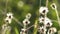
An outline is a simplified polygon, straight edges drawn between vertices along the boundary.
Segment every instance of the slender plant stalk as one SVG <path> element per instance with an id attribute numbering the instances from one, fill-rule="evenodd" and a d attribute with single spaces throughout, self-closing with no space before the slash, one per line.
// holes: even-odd
<path id="1" fill-rule="evenodd" d="M 23 25 L 18 19 L 14 17 L 13 19 L 19 24 L 23 27 Z"/>
<path id="2" fill-rule="evenodd" d="M 18 34 L 19 34 L 18 30 L 15 26 L 14 30 L 15 28 L 15 33 Z"/>
<path id="3" fill-rule="evenodd" d="M 48 7 L 48 0 L 46 0 L 46 7 Z"/>
<path id="4" fill-rule="evenodd" d="M 40 1 L 40 7 L 41 5 L 41 0 Z"/>
<path id="5" fill-rule="evenodd" d="M 38 20 L 35 21 L 35 22 L 33 34 L 37 34 L 38 28 L 37 29 L 38 24 Z"/>
<path id="6" fill-rule="evenodd" d="M 24 25 L 24 29 L 26 29 L 26 25 Z M 24 30 L 24 33 L 25 34 L 28 34 L 26 33 L 25 32 Z"/>
<path id="7" fill-rule="evenodd" d="M 58 23 L 60 27 L 60 23 L 59 14 L 56 8 L 55 10 L 57 17 Z"/>
<path id="8" fill-rule="evenodd" d="M 28 30 L 35 25 L 33 23 L 33 25 L 27 28 L 27 30 Z"/>

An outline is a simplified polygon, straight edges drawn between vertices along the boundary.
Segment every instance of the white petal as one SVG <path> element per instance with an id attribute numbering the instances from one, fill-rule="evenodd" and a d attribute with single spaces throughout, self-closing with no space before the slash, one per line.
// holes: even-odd
<path id="1" fill-rule="evenodd" d="M 8 14 L 7 12 L 7 16 L 11 16 L 10 15 L 12 16 L 13 14 L 9 12 Z"/>
<path id="2" fill-rule="evenodd" d="M 27 30 L 23 28 L 23 29 L 20 30 L 25 31 Z"/>

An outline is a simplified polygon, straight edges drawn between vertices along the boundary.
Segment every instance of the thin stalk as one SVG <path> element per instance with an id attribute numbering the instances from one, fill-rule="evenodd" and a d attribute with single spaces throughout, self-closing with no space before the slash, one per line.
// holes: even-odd
<path id="1" fill-rule="evenodd" d="M 15 27 L 14 29 L 16 34 L 19 34 L 18 29 Z"/>
<path id="2" fill-rule="evenodd" d="M 48 7 L 48 0 L 46 0 L 46 7 Z"/>
<path id="3" fill-rule="evenodd" d="M 31 27 L 35 26 L 33 25 L 27 28 L 28 31 Z"/>
<path id="4" fill-rule="evenodd" d="M 24 25 L 24 29 L 26 29 L 26 25 Z M 25 32 L 24 30 L 24 34 L 27 34 Z"/>
<path id="5" fill-rule="evenodd" d="M 35 22 L 33 34 L 37 34 L 38 28 L 37 29 L 38 24 L 38 20 L 35 21 Z"/>
<path id="6" fill-rule="evenodd" d="M 57 17 L 57 19 L 60 27 L 60 23 L 59 14 L 56 8 L 55 10 Z"/>
<path id="7" fill-rule="evenodd" d="M 40 8 L 41 6 L 41 0 L 40 1 Z"/>
<path id="8" fill-rule="evenodd" d="M 14 17 L 13 19 L 19 24 L 23 27 L 23 24 L 19 21 L 18 20 L 18 19 Z"/>

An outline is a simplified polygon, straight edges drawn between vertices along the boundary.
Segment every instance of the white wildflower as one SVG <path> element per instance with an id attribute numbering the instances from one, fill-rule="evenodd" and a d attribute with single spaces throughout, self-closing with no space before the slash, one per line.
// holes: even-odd
<path id="1" fill-rule="evenodd" d="M 7 24 L 3 24 L 2 27 L 2 29 L 5 29 L 7 26 Z"/>
<path id="2" fill-rule="evenodd" d="M 53 26 L 52 25 L 52 23 L 50 19 L 46 17 L 45 18 L 41 17 L 39 19 L 40 24 L 41 23 L 42 23 L 47 27 Z"/>
<path id="3" fill-rule="evenodd" d="M 26 16 L 27 19 L 30 19 L 31 18 L 31 14 L 29 12 Z"/>
<path id="4" fill-rule="evenodd" d="M 23 22 L 24 25 L 26 25 L 30 24 L 30 21 L 28 19 L 24 19 Z"/>
<path id="5" fill-rule="evenodd" d="M 39 17 L 39 23 L 43 23 L 44 22 L 44 18 L 43 17 Z"/>
<path id="6" fill-rule="evenodd" d="M 50 19 L 46 17 L 45 18 L 44 25 L 47 27 L 51 27 L 52 25 L 52 23 Z"/>
<path id="7" fill-rule="evenodd" d="M 7 17 L 5 18 L 5 22 L 10 24 L 12 20 Z"/>
<path id="8" fill-rule="evenodd" d="M 48 13 L 48 8 L 46 7 L 40 7 L 39 11 L 41 15 L 42 13 L 43 15 Z"/>
<path id="9" fill-rule="evenodd" d="M 8 16 L 10 20 L 11 19 L 13 18 L 13 14 L 9 12 L 8 14 L 7 12 L 7 18 Z"/>
<path id="10" fill-rule="evenodd" d="M 51 28 L 47 31 L 52 34 L 57 32 L 57 29 L 54 27 Z"/>
<path id="11" fill-rule="evenodd" d="M 54 3 L 51 4 L 52 9 L 57 9 L 56 4 Z"/>
<path id="12" fill-rule="evenodd" d="M 42 27 L 38 28 L 40 29 L 39 32 L 45 34 L 47 30 L 43 25 Z"/>

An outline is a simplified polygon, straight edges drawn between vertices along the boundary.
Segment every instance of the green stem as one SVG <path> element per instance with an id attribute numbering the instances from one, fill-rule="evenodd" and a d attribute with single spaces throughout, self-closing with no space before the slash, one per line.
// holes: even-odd
<path id="1" fill-rule="evenodd" d="M 35 21 L 35 22 L 33 34 L 37 34 L 37 30 L 39 30 L 37 28 L 38 24 L 38 20 Z"/>
<path id="2" fill-rule="evenodd" d="M 15 28 L 15 33 L 18 34 L 19 34 L 18 30 L 15 26 L 14 30 Z"/>
<path id="3" fill-rule="evenodd" d="M 55 10 L 57 17 L 58 23 L 60 27 L 60 23 L 59 14 L 56 8 Z"/>

